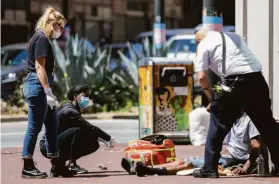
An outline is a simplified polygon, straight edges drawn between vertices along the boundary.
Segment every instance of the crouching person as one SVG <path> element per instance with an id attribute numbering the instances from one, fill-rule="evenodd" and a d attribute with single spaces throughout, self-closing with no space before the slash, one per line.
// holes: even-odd
<path id="1" fill-rule="evenodd" d="M 89 97 L 88 99 L 89 91 L 88 87 L 78 85 L 69 90 L 67 96 L 70 101 L 61 106 L 57 111 L 59 121 L 58 136 L 58 142 L 60 153 L 59 160 L 58 160 L 60 167 L 51 169 L 51 173 L 54 177 L 61 176 L 65 176 L 65 170 L 68 170 L 66 176 L 70 176 L 74 173 L 80 174 L 89 172 L 87 170 L 81 167 L 77 164 L 77 160 L 82 157 L 90 154 L 98 150 L 99 146 L 99 140 L 105 143 L 107 147 L 111 148 L 115 146 L 116 142 L 115 139 L 99 128 L 91 124 L 81 116 L 80 110 L 88 107 Z M 42 154 L 47 158 L 46 141 L 44 135 L 40 143 L 40 149 Z M 69 161 L 69 163 L 66 167 L 66 161 Z"/>
<path id="2" fill-rule="evenodd" d="M 218 172 L 221 174 L 224 168 L 233 167 L 232 174 L 246 174 L 250 173 L 254 171 L 256 167 L 256 163 L 255 162 L 261 152 L 265 158 L 265 170 L 268 166 L 267 162 L 268 162 L 267 156 L 268 154 L 265 146 L 261 145 L 260 134 L 245 112 L 240 119 L 235 122 L 231 130 L 231 137 L 226 148 L 221 157 L 219 161 Z M 162 165 L 158 165 L 152 168 L 144 165 L 143 163 L 139 162 L 132 164 L 127 160 L 124 157 L 121 164 L 124 169 L 131 174 L 132 170 L 136 172 L 137 176 L 152 175 L 171 175 L 175 174 L 179 171 L 196 168 L 201 168 L 204 164 L 204 157 L 197 157 L 195 158 L 190 158 L 178 160 L 172 163 Z M 240 165 L 243 167 L 236 167 Z"/>

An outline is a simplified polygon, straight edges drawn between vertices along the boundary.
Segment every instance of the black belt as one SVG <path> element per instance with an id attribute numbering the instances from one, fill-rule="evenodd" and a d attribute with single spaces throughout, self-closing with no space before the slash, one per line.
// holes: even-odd
<path id="1" fill-rule="evenodd" d="M 244 78 L 250 78 L 251 76 L 251 78 L 255 76 L 258 76 L 260 73 L 260 76 L 262 72 L 255 72 L 251 73 L 243 74 L 231 75 L 224 78 L 227 79 L 235 79 L 237 77 L 242 78 L 246 77 Z"/>

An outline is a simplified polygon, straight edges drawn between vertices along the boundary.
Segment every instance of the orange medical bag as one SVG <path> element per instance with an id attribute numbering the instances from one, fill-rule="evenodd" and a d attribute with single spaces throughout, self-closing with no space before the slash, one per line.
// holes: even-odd
<path id="1" fill-rule="evenodd" d="M 175 146 L 171 140 L 166 138 L 165 136 L 156 134 L 154 135 L 148 136 L 128 143 L 128 147 L 125 150 L 125 158 L 132 162 L 133 161 L 139 162 L 143 162 L 146 166 L 151 166 L 168 163 L 175 161 L 176 157 L 175 148 Z"/>

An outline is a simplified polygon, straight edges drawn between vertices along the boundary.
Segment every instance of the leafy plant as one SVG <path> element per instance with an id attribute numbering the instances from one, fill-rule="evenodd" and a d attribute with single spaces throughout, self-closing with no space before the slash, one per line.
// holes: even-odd
<path id="1" fill-rule="evenodd" d="M 147 37 L 143 41 L 142 46 L 142 50 L 139 52 L 132 48 L 131 44 L 128 42 L 127 44 L 129 57 L 122 52 L 118 50 L 118 53 L 120 57 L 121 62 L 124 64 L 125 68 L 123 71 L 124 76 L 126 76 L 125 79 L 128 83 L 128 84 L 132 84 L 130 88 L 130 92 L 134 95 L 130 96 L 130 97 L 133 103 L 137 105 L 138 103 L 138 61 L 143 58 L 146 57 L 153 57 L 154 55 L 154 45 L 151 45 Z M 162 53 L 164 57 L 165 55 L 166 57 L 167 46 L 165 45 Z"/>
<path id="2" fill-rule="evenodd" d="M 111 48 L 103 50 L 101 50 L 97 45 L 95 50 L 91 51 L 88 48 L 88 41 L 84 39 L 78 39 L 78 35 L 67 40 L 65 52 L 62 52 L 56 41 L 54 41 L 53 45 L 57 61 L 57 69 L 55 74 L 56 78 L 56 88 L 60 95 L 60 100 L 65 99 L 67 91 L 72 87 L 77 84 L 89 86 L 92 90 L 90 96 L 94 103 L 93 111 L 97 112 L 100 111 L 113 111 L 121 109 L 128 105 L 128 101 L 132 100 L 137 104 L 137 78 L 128 69 L 135 67 L 130 63 L 127 64 L 127 68 L 123 68 L 121 62 L 117 60 L 117 66 L 113 69 L 110 68 L 110 62 Z"/>

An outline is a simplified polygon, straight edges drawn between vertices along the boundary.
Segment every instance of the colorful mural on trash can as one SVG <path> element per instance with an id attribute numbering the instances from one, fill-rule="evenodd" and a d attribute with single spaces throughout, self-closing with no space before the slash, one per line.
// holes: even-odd
<path id="1" fill-rule="evenodd" d="M 156 108 L 155 123 L 155 133 L 160 132 L 165 132 L 182 131 L 189 128 L 188 125 L 188 114 L 192 111 L 193 107 L 192 102 L 193 79 L 188 77 L 188 72 L 192 74 L 191 66 L 179 65 L 155 65 L 155 77 L 154 75 L 155 81 L 155 104 Z M 174 83 L 178 83 L 178 86 L 170 85 L 164 86 L 162 83 L 162 70 L 166 67 L 175 69 L 178 68 L 185 67 L 186 75 L 182 78 L 178 79 L 178 77 L 173 78 Z M 179 82 L 174 80 L 187 80 L 187 84 Z M 174 77 L 175 75 L 167 77 Z"/>
<path id="2" fill-rule="evenodd" d="M 152 87 L 153 81 L 152 66 L 143 66 L 139 67 L 139 113 L 140 131 L 139 135 L 140 137 L 152 134 L 153 130 L 153 85 Z"/>
<path id="3" fill-rule="evenodd" d="M 150 65 L 145 65 L 139 66 L 139 137 L 141 137 L 155 133 L 162 132 L 172 132 L 181 131 L 189 129 L 188 122 L 188 115 L 193 109 L 192 99 L 193 85 L 193 64 L 173 64 L 168 62 L 166 63 L 154 63 Z"/>

